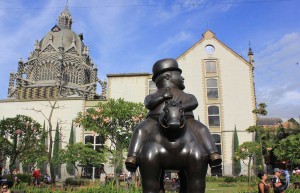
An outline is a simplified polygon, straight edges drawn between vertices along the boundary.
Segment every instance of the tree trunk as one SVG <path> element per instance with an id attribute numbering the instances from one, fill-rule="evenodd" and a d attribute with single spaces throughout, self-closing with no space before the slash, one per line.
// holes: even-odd
<path id="1" fill-rule="evenodd" d="M 50 119 L 49 124 L 49 142 L 48 157 L 48 162 L 50 167 L 50 171 L 51 181 L 54 185 L 55 183 L 56 178 L 55 174 L 54 165 L 52 159 L 52 152 L 53 146 L 52 131 L 52 124 Z"/>
<path id="2" fill-rule="evenodd" d="M 251 161 L 252 157 L 250 155 L 248 165 L 248 185 L 250 185 L 251 177 L 251 173 L 250 175 L 251 171 Z"/>

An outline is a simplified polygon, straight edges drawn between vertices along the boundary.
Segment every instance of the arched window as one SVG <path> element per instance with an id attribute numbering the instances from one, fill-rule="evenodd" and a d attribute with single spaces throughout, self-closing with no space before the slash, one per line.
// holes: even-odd
<path id="1" fill-rule="evenodd" d="M 77 69 L 71 66 L 67 66 L 69 67 L 66 67 L 64 72 L 63 79 L 64 81 L 72 83 L 76 83 L 77 85 L 78 81 L 78 73 Z"/>
<path id="2" fill-rule="evenodd" d="M 220 125 L 220 121 L 219 106 L 209 106 L 208 109 L 208 114 L 209 126 L 215 127 L 219 127 Z"/>
<path id="3" fill-rule="evenodd" d="M 41 81 L 44 80 L 55 80 L 55 71 L 52 65 L 48 64 L 43 65 L 40 69 L 40 73 L 39 71 L 40 76 L 39 80 Z"/>

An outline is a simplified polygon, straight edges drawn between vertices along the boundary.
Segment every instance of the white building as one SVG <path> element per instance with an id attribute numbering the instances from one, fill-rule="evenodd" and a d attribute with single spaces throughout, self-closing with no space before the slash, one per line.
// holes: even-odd
<path id="1" fill-rule="evenodd" d="M 185 79 L 186 92 L 190 93 L 196 96 L 199 106 L 194 112 L 195 117 L 208 126 L 214 138 L 223 160 L 223 171 L 212 171 L 213 174 L 232 175 L 233 136 L 235 126 L 237 129 L 240 144 L 246 141 L 252 141 L 252 134 L 246 132 L 246 129 L 256 123 L 256 117 L 252 112 L 255 107 L 256 102 L 253 75 L 253 53 L 249 48 L 249 57 L 250 63 L 236 53 L 215 37 L 214 32 L 208 31 L 203 34 L 203 38 L 196 43 L 189 49 L 178 57 L 177 60 L 182 71 L 182 75 Z M 151 74 L 143 73 L 138 73 L 134 74 L 108 74 L 108 98 L 117 98 L 121 97 L 129 101 L 142 102 L 147 95 L 156 90 L 155 85 L 151 80 Z M 246 174 L 246 166 L 242 164 L 242 174 Z"/>

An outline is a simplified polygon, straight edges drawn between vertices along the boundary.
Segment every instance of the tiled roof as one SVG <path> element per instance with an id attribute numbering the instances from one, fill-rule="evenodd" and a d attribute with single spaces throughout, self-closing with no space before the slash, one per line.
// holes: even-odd
<path id="1" fill-rule="evenodd" d="M 277 117 L 259 117 L 258 120 L 258 125 L 262 126 L 265 125 L 270 125 L 268 126 L 274 125 L 278 125 L 276 124 L 284 122 L 281 120 L 283 119 L 281 119 Z"/>

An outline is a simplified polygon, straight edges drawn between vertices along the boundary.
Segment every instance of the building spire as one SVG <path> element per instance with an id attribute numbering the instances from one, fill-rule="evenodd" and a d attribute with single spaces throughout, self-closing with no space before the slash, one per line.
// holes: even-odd
<path id="1" fill-rule="evenodd" d="M 67 0 L 66 5 L 64 10 L 60 15 L 58 19 L 58 25 L 63 28 L 71 29 L 72 23 L 72 18 L 70 13 L 68 9 L 68 7 L 69 1 Z"/>
<path id="2" fill-rule="evenodd" d="M 249 40 L 249 47 L 248 51 L 249 63 L 252 65 L 254 65 L 254 56 L 253 52 L 251 48 L 251 43 Z"/>

